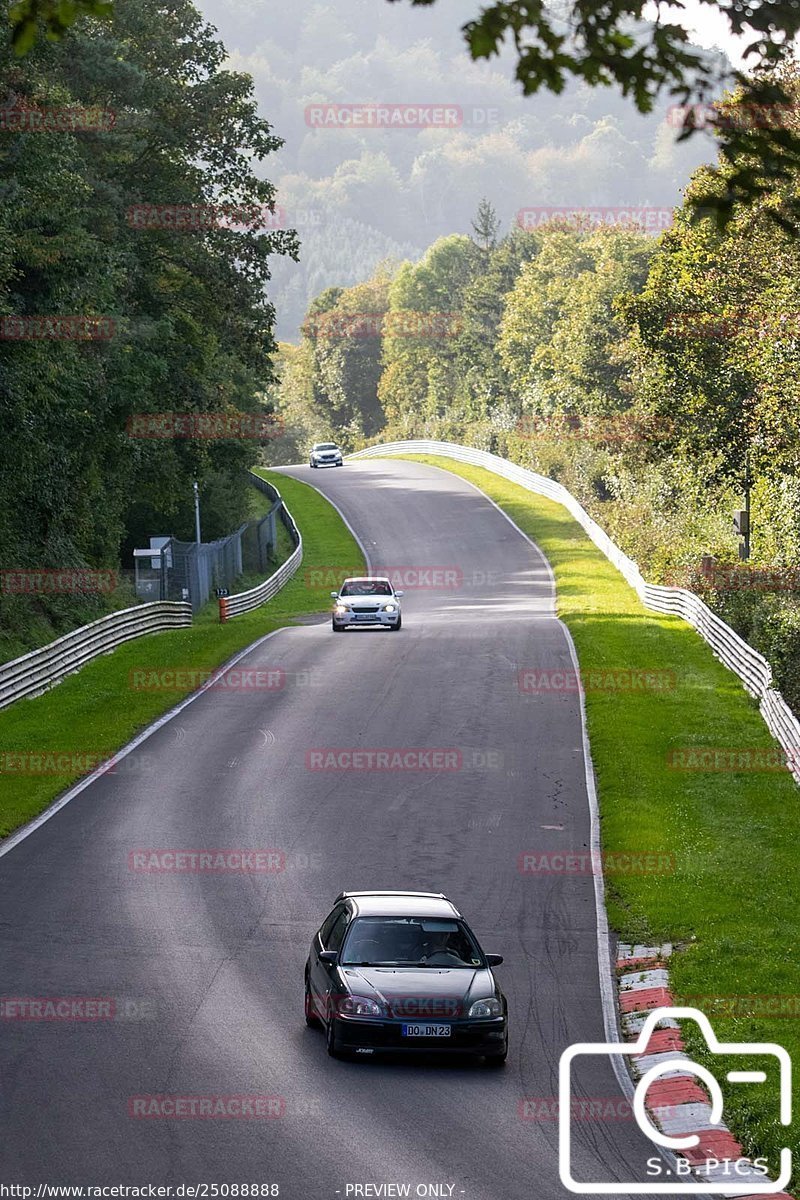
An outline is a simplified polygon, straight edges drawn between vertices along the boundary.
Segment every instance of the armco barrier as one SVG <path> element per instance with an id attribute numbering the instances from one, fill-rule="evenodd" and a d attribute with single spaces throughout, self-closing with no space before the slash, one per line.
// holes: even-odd
<path id="1" fill-rule="evenodd" d="M 372 446 L 349 456 L 353 459 L 408 454 L 433 454 L 481 467 L 563 505 L 583 528 L 591 539 L 636 591 L 645 607 L 657 612 L 679 616 L 693 626 L 707 642 L 721 662 L 740 678 L 748 692 L 758 699 L 761 714 L 768 728 L 786 753 L 788 766 L 796 781 L 800 784 L 800 724 L 779 692 L 772 685 L 772 672 L 769 663 L 711 610 L 697 595 L 686 589 L 650 584 L 644 580 L 637 564 L 621 551 L 564 486 L 555 481 L 487 452 L 446 442 L 417 440 Z"/>
<path id="2" fill-rule="evenodd" d="M 0 710 L 20 699 L 41 693 L 94 658 L 131 639 L 165 630 L 192 625 L 192 611 L 189 603 L 164 601 L 140 605 L 110 614 L 69 633 L 41 648 L 0 666 Z"/>
<path id="3" fill-rule="evenodd" d="M 264 582 L 249 590 L 232 596 L 219 599 L 219 612 L 220 622 L 225 622 L 231 618 L 253 610 L 272 598 L 294 575 L 298 569 L 302 560 L 303 552 L 302 537 L 291 515 L 283 502 L 278 489 L 259 476 L 251 474 L 251 482 L 263 492 L 281 503 L 280 516 L 295 546 L 294 551 L 275 573 Z"/>

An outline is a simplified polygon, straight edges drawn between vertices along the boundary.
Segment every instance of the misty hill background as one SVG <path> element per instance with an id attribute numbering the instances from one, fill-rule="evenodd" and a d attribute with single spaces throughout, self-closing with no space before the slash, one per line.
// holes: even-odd
<path id="1" fill-rule="evenodd" d="M 520 208 L 541 205 L 674 205 L 695 166 L 716 156 L 706 134 L 679 145 L 666 118 L 668 101 L 646 118 L 612 90 L 575 85 L 559 97 L 546 93 L 523 99 L 514 78 L 511 56 L 476 65 L 468 58 L 459 29 L 472 10 L 463 0 L 441 0 L 429 10 L 371 0 L 294 0 L 285 7 L 274 0 L 200 0 L 201 12 L 217 27 L 230 55 L 230 65 L 254 76 L 260 112 L 287 143 L 263 168 L 277 187 L 288 224 L 298 229 L 302 242 L 300 264 L 275 260 L 271 297 L 277 308 L 277 335 L 294 341 L 310 300 L 328 285 L 346 286 L 369 277 L 379 260 L 417 258 L 440 235 L 468 231 L 481 196 L 490 199 L 507 230 Z M 305 107 L 315 102 L 456 103 L 464 112 L 464 126 L 456 130 L 373 130 L 313 129 L 306 123 Z"/>

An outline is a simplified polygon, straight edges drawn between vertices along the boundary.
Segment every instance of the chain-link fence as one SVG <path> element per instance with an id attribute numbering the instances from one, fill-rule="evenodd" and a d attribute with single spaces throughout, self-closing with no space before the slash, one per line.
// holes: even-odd
<path id="1" fill-rule="evenodd" d="M 212 542 L 200 543 L 181 541 L 175 538 L 153 538 L 149 550 L 135 550 L 136 566 L 136 592 L 139 598 L 149 601 L 170 600 L 190 601 L 193 612 L 199 610 L 218 589 L 230 591 L 243 573 L 266 574 L 275 555 L 277 538 L 276 522 L 278 515 L 285 525 L 287 519 L 280 496 L 272 486 L 260 477 L 250 474 L 250 482 L 274 501 L 270 511 L 261 518 L 247 522 L 230 535 Z"/>

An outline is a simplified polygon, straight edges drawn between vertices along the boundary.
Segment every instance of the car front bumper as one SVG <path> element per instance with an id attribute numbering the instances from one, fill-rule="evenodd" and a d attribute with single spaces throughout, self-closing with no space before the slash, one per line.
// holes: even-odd
<path id="1" fill-rule="evenodd" d="M 392 613 L 379 611 L 375 613 L 352 613 L 341 615 L 334 613 L 333 620 L 337 627 L 391 627 L 395 626 L 400 618 L 400 609 Z"/>
<path id="2" fill-rule="evenodd" d="M 333 459 L 322 459 L 314 457 L 312 460 L 317 467 L 337 466 L 342 464 L 343 460 L 341 456 Z"/>
<path id="3" fill-rule="evenodd" d="M 477 1056 L 498 1055 L 505 1050 L 507 1034 L 507 1019 L 503 1017 L 486 1020 L 453 1020 L 442 1022 L 451 1025 L 451 1035 L 447 1037 L 403 1037 L 402 1026 L 410 1023 L 408 1019 L 396 1020 L 345 1018 L 335 1019 L 335 1036 L 338 1047 L 344 1051 L 363 1051 L 394 1053 L 472 1054 Z"/>

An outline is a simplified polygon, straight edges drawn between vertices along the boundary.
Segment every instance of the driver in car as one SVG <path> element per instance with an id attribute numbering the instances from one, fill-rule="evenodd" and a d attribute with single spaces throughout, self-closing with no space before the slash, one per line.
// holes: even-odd
<path id="1" fill-rule="evenodd" d="M 456 965 L 469 965 L 473 960 L 472 952 L 460 933 L 441 930 L 435 931 L 426 931 L 423 943 L 423 950 L 421 960 L 427 965 L 451 966 Z"/>

